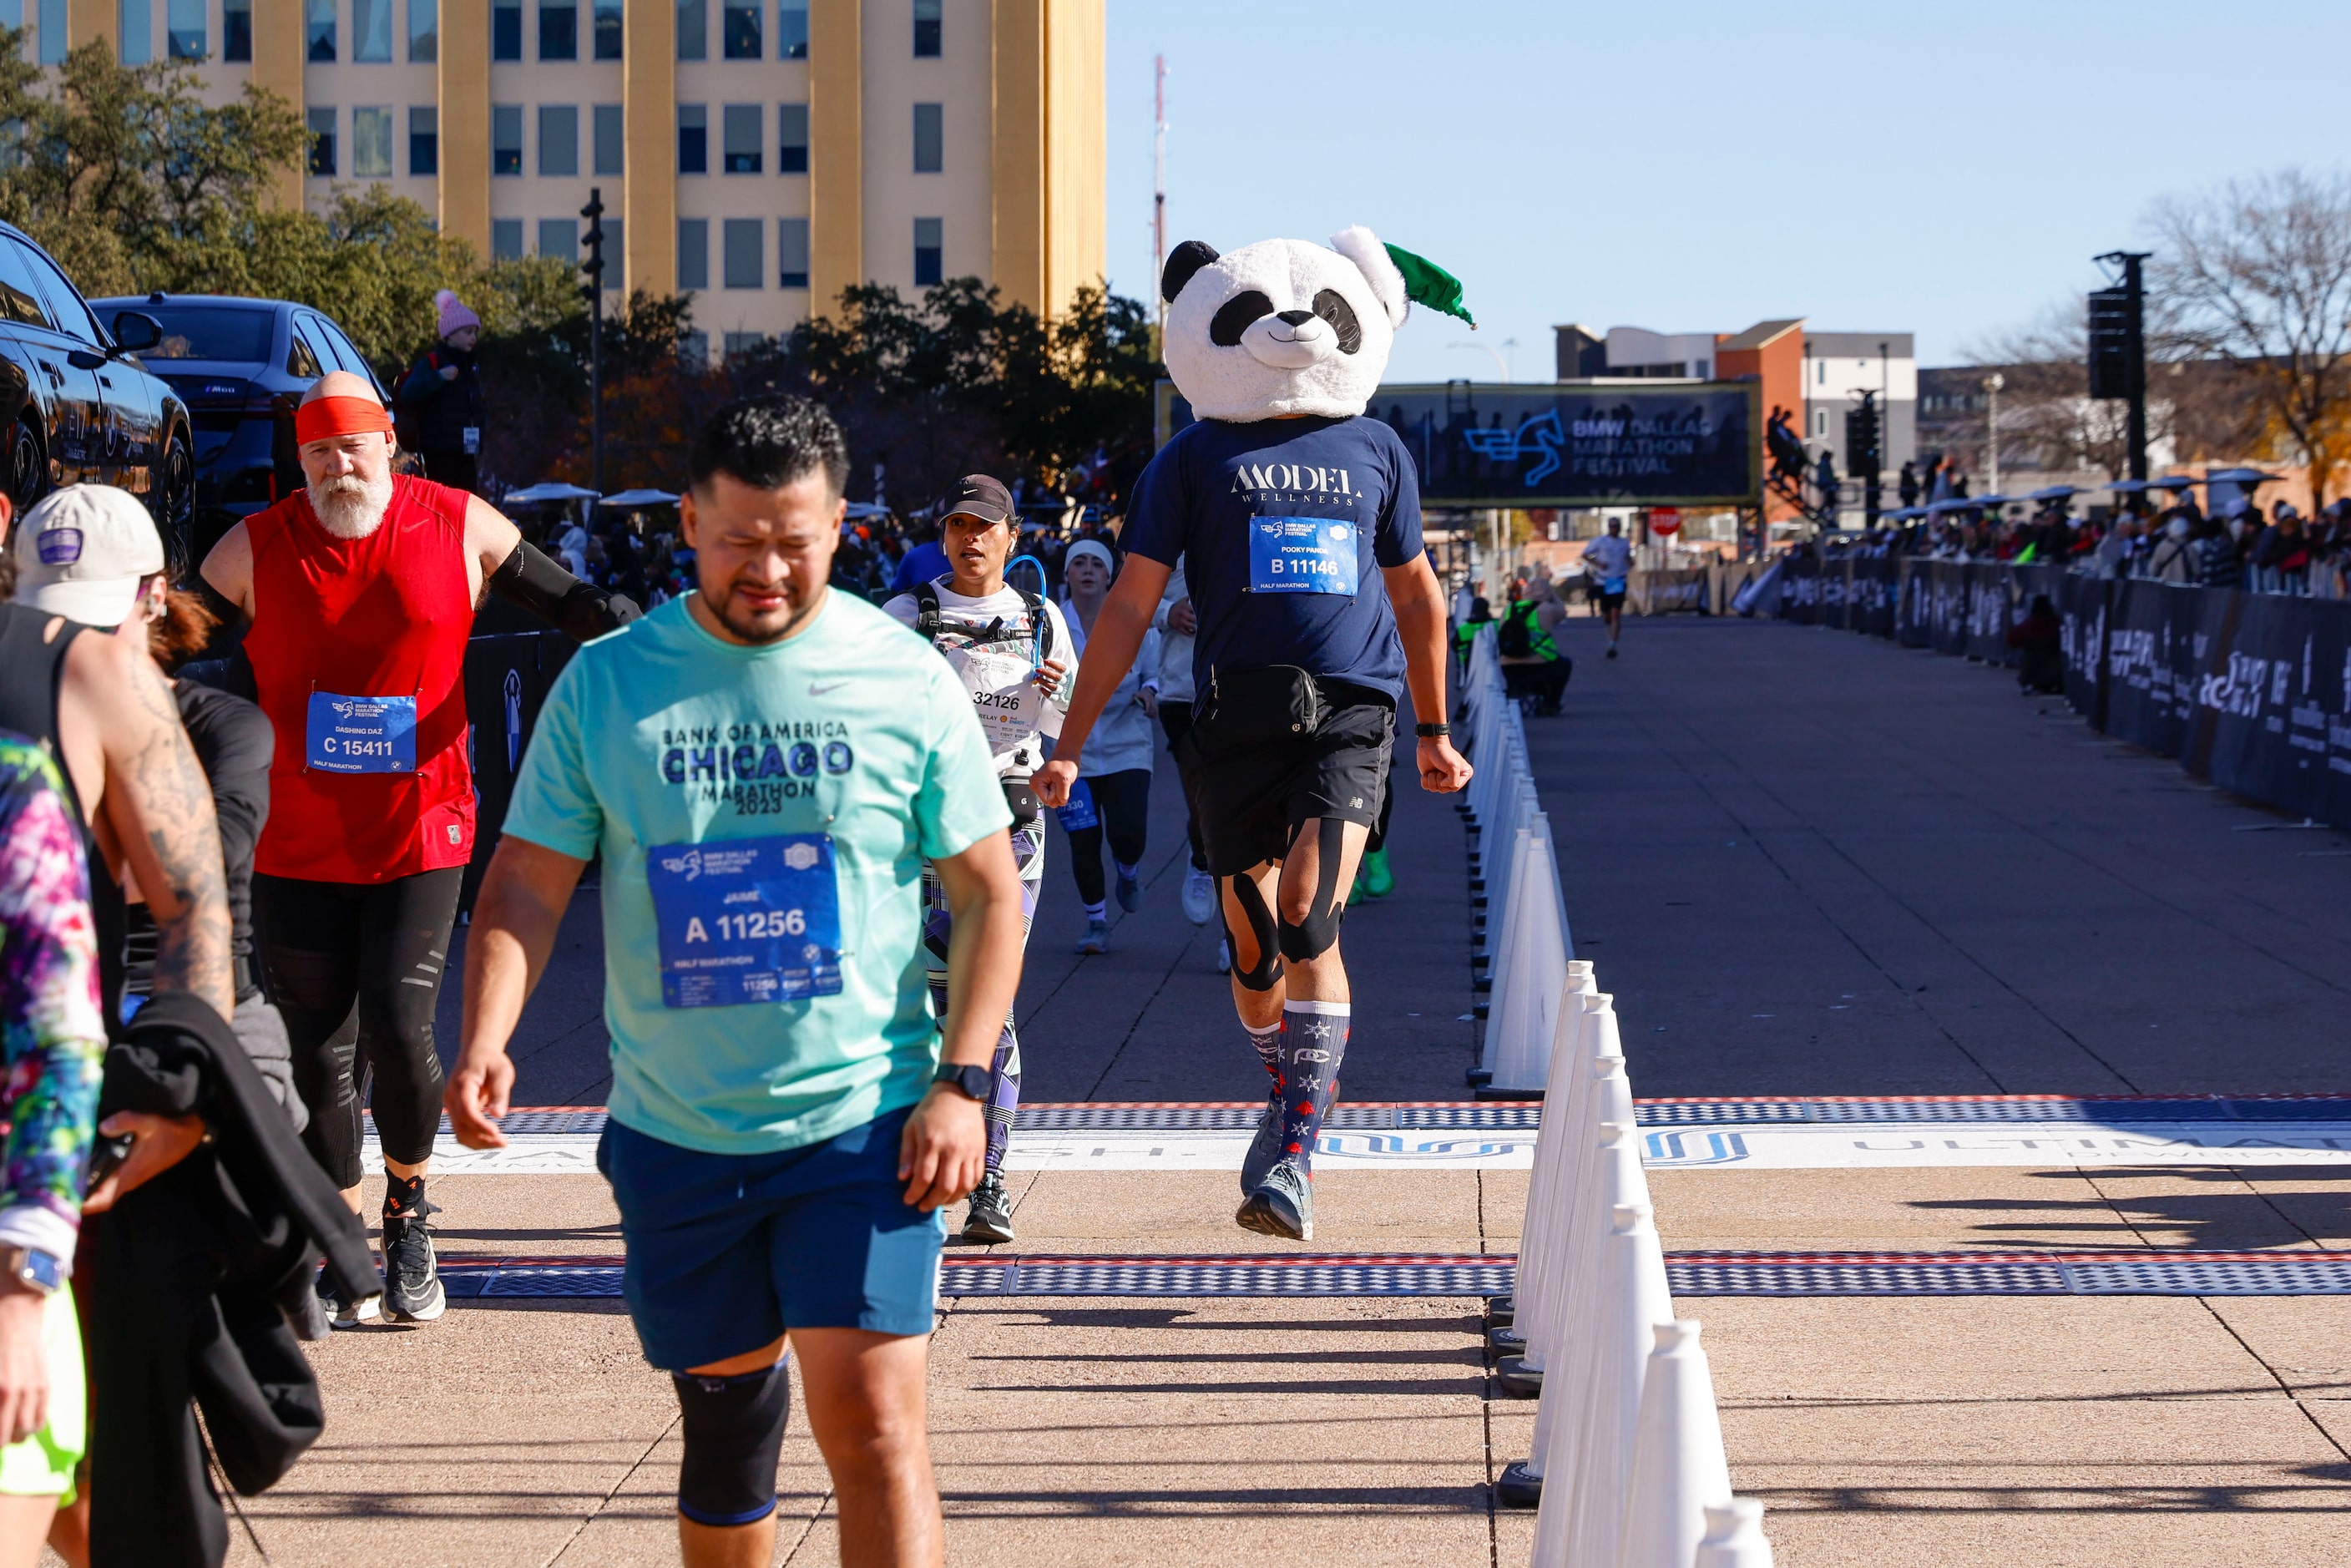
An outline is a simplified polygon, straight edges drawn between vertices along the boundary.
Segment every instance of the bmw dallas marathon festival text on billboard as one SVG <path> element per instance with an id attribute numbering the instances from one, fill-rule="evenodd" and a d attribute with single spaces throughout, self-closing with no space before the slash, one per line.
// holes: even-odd
<path id="1" fill-rule="evenodd" d="M 1629 506 L 1759 506 L 1763 483 L 1759 382 L 1719 382 L 1395 385 L 1381 387 L 1366 412 L 1395 428 L 1415 457 L 1424 506 L 1531 507 Z M 1158 386 L 1156 435 L 1160 445 L 1192 420 L 1189 406 L 1168 381 Z"/>

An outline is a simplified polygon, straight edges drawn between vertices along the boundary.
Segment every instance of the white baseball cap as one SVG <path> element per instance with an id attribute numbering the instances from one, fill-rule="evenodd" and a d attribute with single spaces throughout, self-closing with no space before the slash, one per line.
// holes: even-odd
<path id="1" fill-rule="evenodd" d="M 32 507 L 16 523 L 11 538 L 17 572 L 13 600 L 91 626 L 114 627 L 126 621 L 138 601 L 140 581 L 165 570 L 164 548 L 150 512 L 137 497 L 116 486 L 83 484 L 59 488 Z"/>

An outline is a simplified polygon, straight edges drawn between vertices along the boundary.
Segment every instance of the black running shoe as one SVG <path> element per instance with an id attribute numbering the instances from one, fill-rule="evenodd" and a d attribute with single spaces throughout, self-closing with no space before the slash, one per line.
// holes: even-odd
<path id="1" fill-rule="evenodd" d="M 382 1301 L 384 1314 L 397 1322 L 422 1322 L 435 1320 L 445 1312 L 445 1293 L 439 1277 L 427 1217 L 433 1206 L 422 1205 L 423 1212 L 404 1217 L 383 1217 L 383 1247 L 386 1289 Z"/>
<path id="2" fill-rule="evenodd" d="M 1245 1197 L 1254 1194 L 1282 1153 L 1282 1104 L 1278 1090 L 1270 1090 L 1268 1101 L 1245 1155 L 1240 1176 L 1240 1189 Z"/>
<path id="3" fill-rule="evenodd" d="M 999 1174 L 989 1172 L 971 1193 L 966 1221 L 961 1233 L 964 1239 L 992 1243 L 1007 1243 L 1015 1239 L 1007 1195 Z"/>
<path id="4" fill-rule="evenodd" d="M 1237 1211 L 1236 1221 L 1240 1227 L 1259 1233 L 1298 1241 L 1312 1239 L 1312 1201 L 1310 1178 L 1296 1156 L 1286 1155 L 1272 1166 L 1263 1181 Z"/>

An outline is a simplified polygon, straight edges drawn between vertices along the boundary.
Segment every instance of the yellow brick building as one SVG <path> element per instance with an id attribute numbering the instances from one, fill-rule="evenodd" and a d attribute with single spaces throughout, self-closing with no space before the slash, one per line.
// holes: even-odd
<path id="1" fill-rule="evenodd" d="M 607 212 L 607 287 L 689 291 L 709 348 L 785 330 L 861 280 L 915 291 L 945 277 L 979 276 L 1012 299 L 1051 311 L 1105 272 L 1104 0 L 15 0 L 45 62 L 94 37 L 112 40 L 125 61 L 191 57 L 223 98 L 252 80 L 303 111 L 315 135 L 309 172 L 289 178 L 280 198 L 321 203 L 337 185 L 381 183 L 414 199 L 487 256 L 577 255 L 581 207 L 598 186 Z"/>

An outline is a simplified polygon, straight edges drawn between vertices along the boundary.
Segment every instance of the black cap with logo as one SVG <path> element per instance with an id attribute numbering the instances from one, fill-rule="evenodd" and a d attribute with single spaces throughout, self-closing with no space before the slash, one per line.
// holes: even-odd
<path id="1" fill-rule="evenodd" d="M 984 475 L 969 475 L 958 480 L 946 497 L 941 512 L 941 521 L 958 514 L 970 516 L 990 523 L 1008 523 L 1012 516 L 1012 499 L 1006 486 L 993 477 Z"/>

